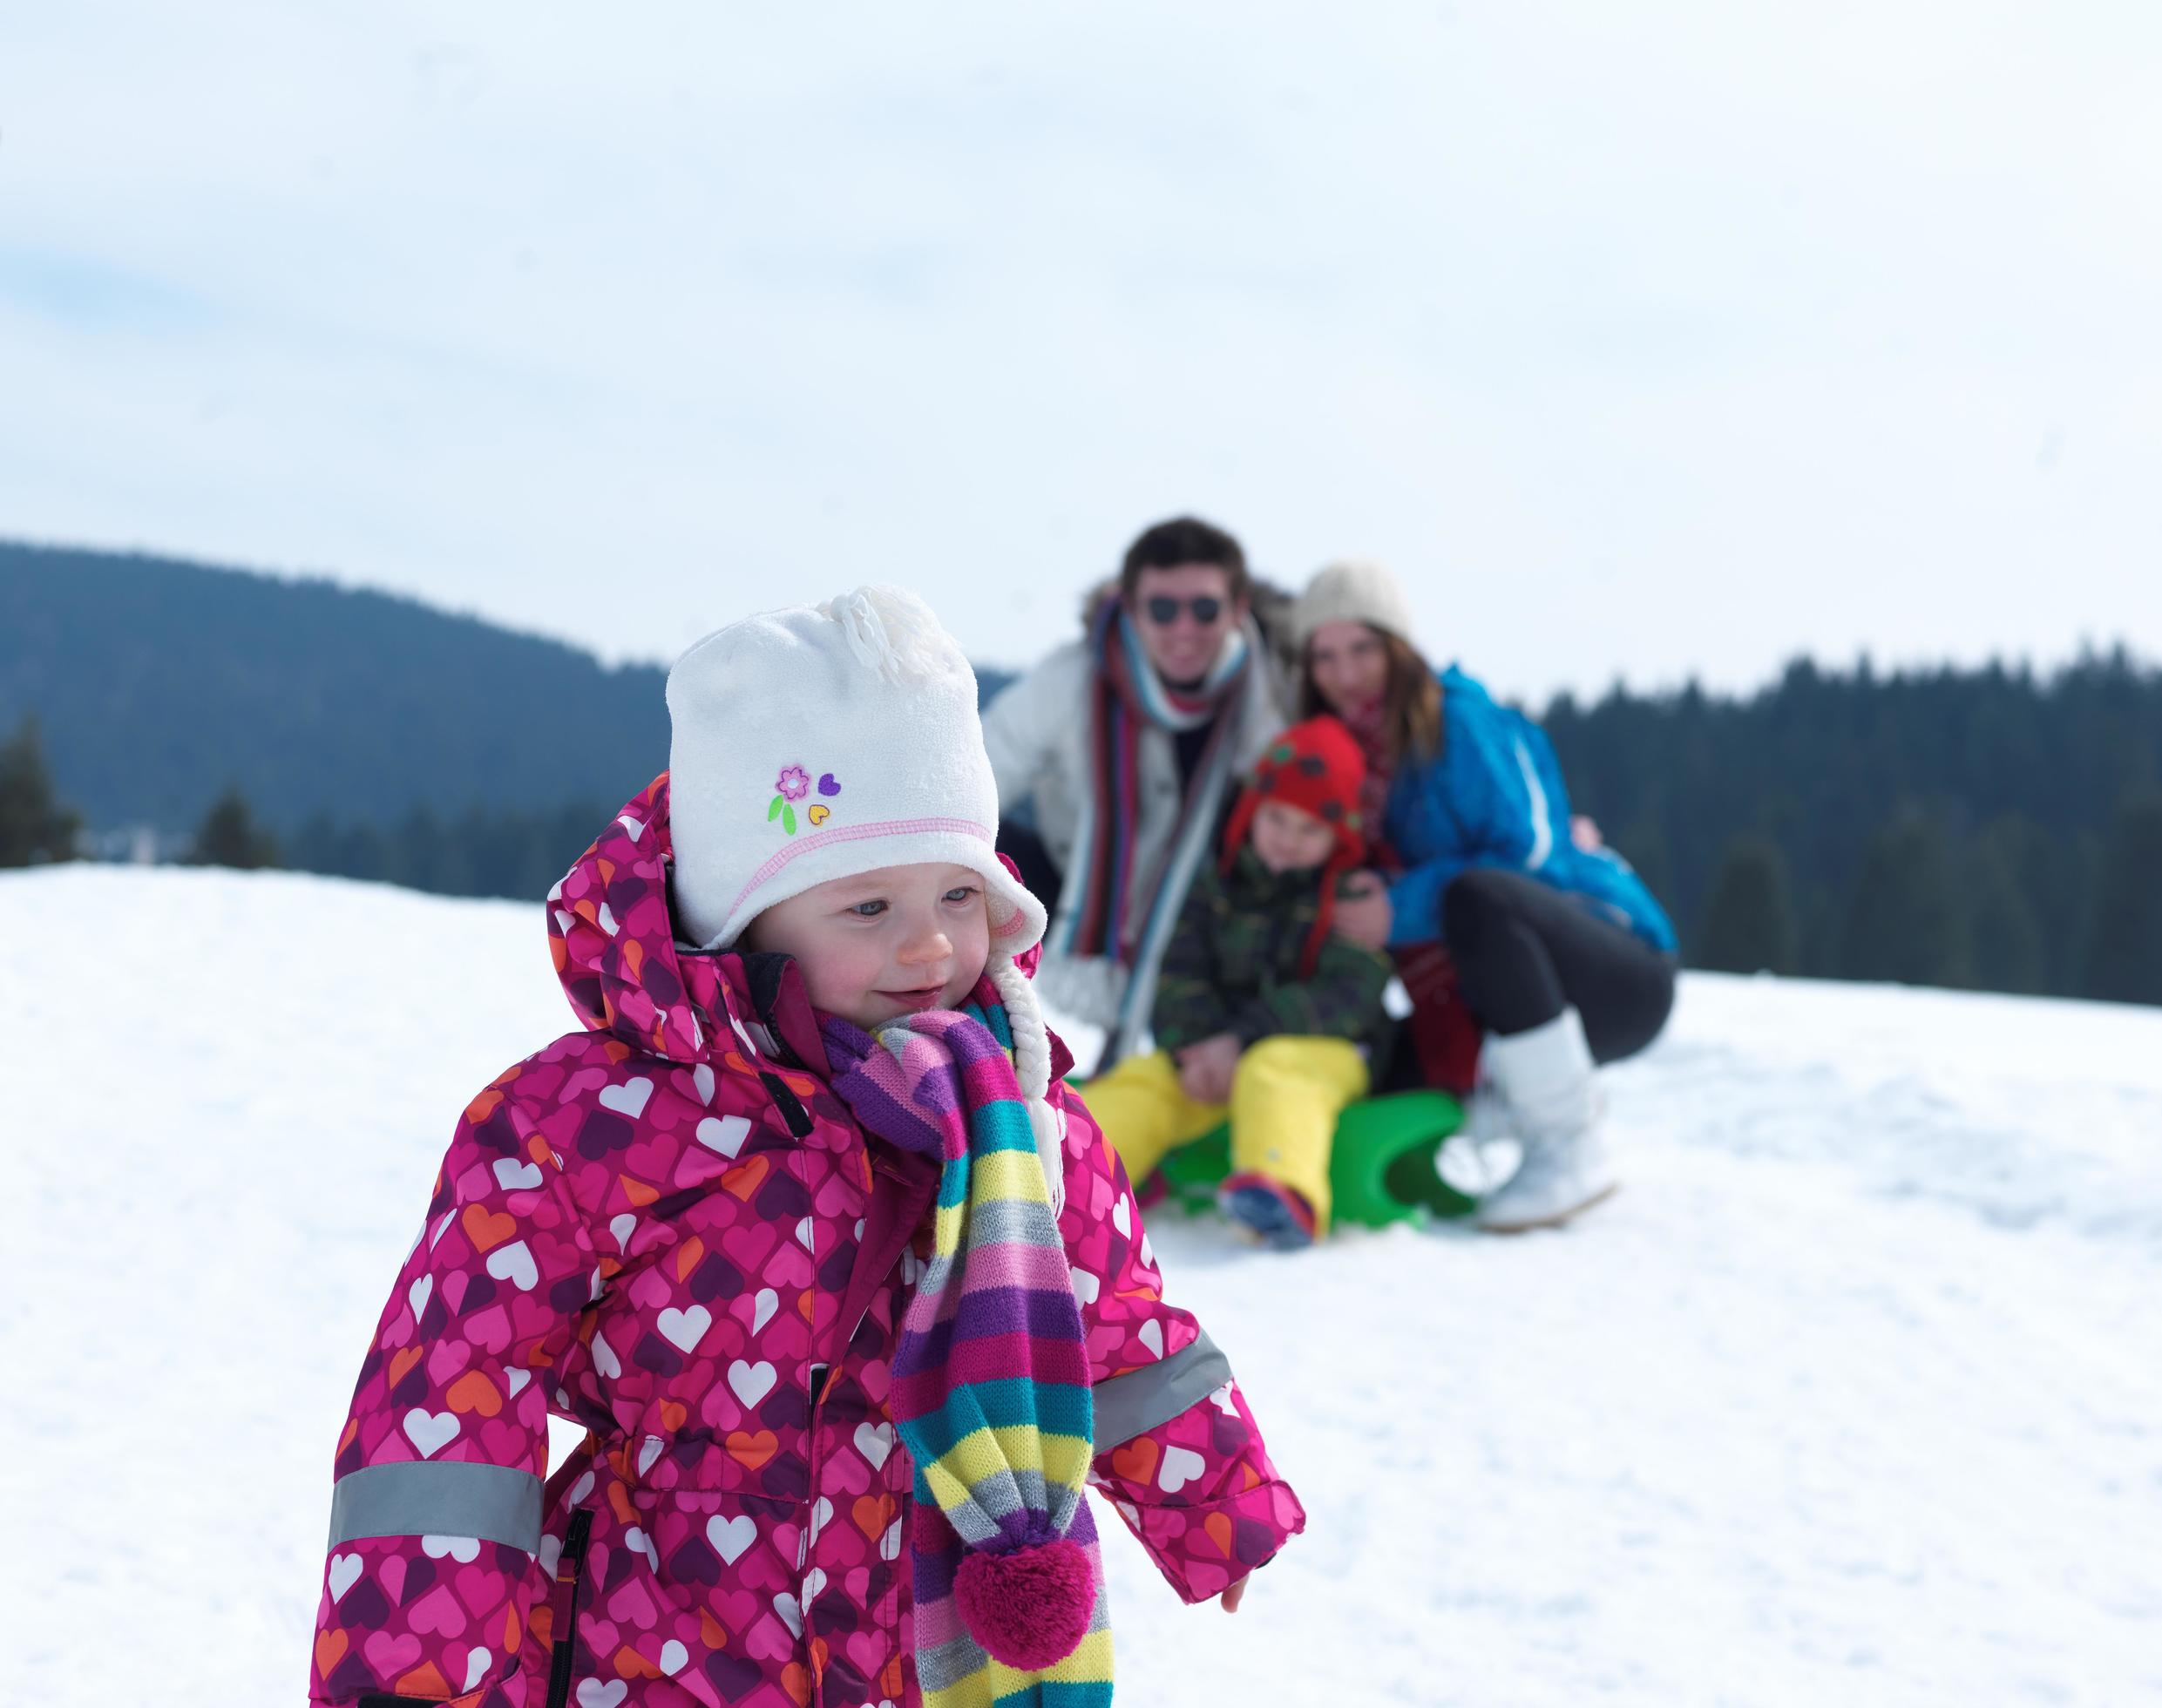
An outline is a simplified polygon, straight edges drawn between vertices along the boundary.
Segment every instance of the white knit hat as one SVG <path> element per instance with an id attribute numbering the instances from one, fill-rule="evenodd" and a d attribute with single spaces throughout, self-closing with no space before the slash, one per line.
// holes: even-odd
<path id="1" fill-rule="evenodd" d="M 917 594 L 895 587 L 867 586 L 814 607 L 792 607 L 748 618 L 706 636 L 679 658 L 668 677 L 674 907 L 684 935 L 704 949 L 729 949 L 759 913 L 823 882 L 884 867 L 923 863 L 958 864 L 983 878 L 991 926 L 989 971 L 1000 993 L 1015 1045 L 1017 1077 L 1030 1108 L 1054 1200 L 1062 1197 L 1057 1115 L 1043 1102 L 1050 1073 L 1047 1040 L 1032 987 L 1013 960 L 1040 940 L 1047 923 L 1043 905 L 1006 870 L 995 851 L 999 798 L 979 722 L 977 680 L 958 646 Z"/>
<path id="2" fill-rule="evenodd" d="M 1294 646 L 1302 651 L 1317 628 L 1330 622 L 1354 620 L 1410 641 L 1413 636 L 1413 618 L 1400 582 L 1384 565 L 1371 561 L 1342 561 L 1325 566 L 1313 578 L 1293 607 L 1291 624 Z"/>

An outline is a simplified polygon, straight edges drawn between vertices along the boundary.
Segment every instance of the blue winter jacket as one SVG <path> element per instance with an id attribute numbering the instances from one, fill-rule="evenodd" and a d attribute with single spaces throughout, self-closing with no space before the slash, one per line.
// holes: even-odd
<path id="1" fill-rule="evenodd" d="M 1394 912 L 1392 945 L 1440 938 L 1441 898 L 1449 882 L 1466 869 L 1482 866 L 1525 872 L 1572 895 L 1657 948 L 1672 952 L 1677 942 L 1671 924 L 1629 864 L 1611 850 L 1583 851 L 1570 837 L 1571 809 L 1557 762 L 1543 730 L 1521 713 L 1496 704 L 1480 683 L 1452 666 L 1441 674 L 1444 728 L 1441 753 L 1432 761 L 1406 762 L 1397 773 L 1387 803 L 1387 838 L 1406 870 L 1390 889 Z"/>

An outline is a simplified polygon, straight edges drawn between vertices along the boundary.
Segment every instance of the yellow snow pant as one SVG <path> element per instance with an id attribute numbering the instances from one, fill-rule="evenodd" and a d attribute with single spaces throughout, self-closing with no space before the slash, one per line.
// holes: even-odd
<path id="1" fill-rule="evenodd" d="M 1343 1110 L 1369 1090 L 1368 1065 L 1352 1043 L 1334 1038 L 1275 1034 L 1250 1045 L 1238 1058 L 1229 1104 L 1195 1102 L 1181 1088 L 1176 1062 L 1167 1052 L 1126 1059 L 1083 1088 L 1084 1101 L 1136 1185 L 1156 1169 L 1167 1154 L 1206 1135 L 1229 1118 L 1232 1170 L 1260 1173 L 1299 1193 L 1314 1210 L 1318 1231 L 1327 1229 L 1331 1206 L 1329 1165 L 1334 1128 Z"/>

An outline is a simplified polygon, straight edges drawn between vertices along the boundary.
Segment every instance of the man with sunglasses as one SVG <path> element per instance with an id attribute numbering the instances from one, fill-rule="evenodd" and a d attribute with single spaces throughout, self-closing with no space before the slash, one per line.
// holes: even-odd
<path id="1" fill-rule="evenodd" d="M 1134 1048 L 1146 1029 L 1162 952 L 1196 869 L 1208 857 L 1237 777 L 1249 769 L 1283 722 L 1267 649 L 1250 612 L 1250 581 L 1244 554 L 1234 536 L 1196 518 L 1181 517 L 1150 526 L 1127 550 L 1117 584 L 1091 594 L 1084 637 L 1060 648 L 997 696 L 984 712 L 984 734 L 1000 793 L 1000 844 L 1053 916 L 1040 981 L 1047 1000 L 1067 1013 L 1106 1027 L 1105 1064 Z M 1034 826 L 1013 817 L 1025 803 Z"/>

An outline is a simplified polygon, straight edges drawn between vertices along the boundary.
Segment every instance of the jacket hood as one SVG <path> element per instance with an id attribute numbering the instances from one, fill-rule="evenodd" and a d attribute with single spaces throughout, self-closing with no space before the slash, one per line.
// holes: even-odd
<path id="1" fill-rule="evenodd" d="M 1445 695 L 1493 704 L 1492 696 L 1483 683 L 1463 670 L 1460 664 L 1453 661 L 1437 671 L 1436 674 Z"/>
<path id="2" fill-rule="evenodd" d="M 749 986 L 741 957 L 702 955 L 676 943 L 667 887 L 673 855 L 669 830 L 669 778 L 665 771 L 627 803 L 548 894 L 548 930 L 552 962 L 572 1008 L 586 1029 L 607 1033 L 640 1053 L 691 1065 L 711 1060 L 716 1047 L 711 1033 L 722 1025 L 735 1023 Z M 809 1026 L 809 1008 L 791 962 L 768 979 L 776 1005 L 783 1006 L 783 969 Z"/>

